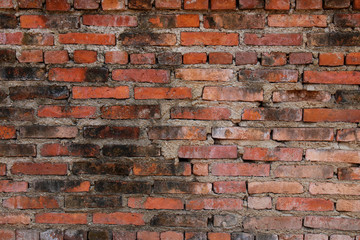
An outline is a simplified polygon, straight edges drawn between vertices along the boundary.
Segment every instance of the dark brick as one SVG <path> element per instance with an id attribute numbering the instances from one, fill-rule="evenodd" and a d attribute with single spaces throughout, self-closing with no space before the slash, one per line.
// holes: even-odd
<path id="1" fill-rule="evenodd" d="M 17 108 L 7 107 L 0 107 L 0 120 L 17 121 L 30 121 L 34 120 L 34 109 Z"/>
<path id="2" fill-rule="evenodd" d="M 23 138 L 75 138 L 78 132 L 78 130 L 76 127 L 58 126 L 33 125 L 32 125 L 28 126 L 24 126 L 20 128 L 20 136 Z"/>
<path id="3" fill-rule="evenodd" d="M 360 46 L 360 32 L 334 32 L 332 33 L 312 33 L 308 34 L 308 45 L 313 46 L 323 47 L 326 46 Z"/>
<path id="4" fill-rule="evenodd" d="M 204 28 L 219 29 L 223 28 L 226 29 L 263 29 L 265 25 L 265 16 L 261 14 L 210 14 L 204 16 Z"/>
<path id="5" fill-rule="evenodd" d="M 39 180 L 41 181 L 36 181 L 33 185 L 35 191 L 44 192 L 58 193 L 61 192 L 74 192 L 71 190 L 81 187 L 81 185 L 84 185 L 84 182 L 79 180 L 68 181 L 58 180 Z"/>
<path id="6" fill-rule="evenodd" d="M 327 9 L 336 9 L 349 8 L 350 6 L 350 0 L 324 0 L 324 8 Z"/>
<path id="7" fill-rule="evenodd" d="M 0 144 L 0 157 L 32 157 L 36 156 L 36 147 L 35 145 L 27 144 Z"/>
<path id="8" fill-rule="evenodd" d="M 274 234 L 270 234 L 260 233 L 262 234 L 257 234 L 256 236 L 256 240 L 278 240 L 278 236 Z"/>
<path id="9" fill-rule="evenodd" d="M 103 155 L 109 157 L 144 157 L 151 156 L 153 157 L 160 156 L 160 148 L 159 148 L 155 146 L 146 146 L 126 145 L 105 145 L 103 148 Z"/>
<path id="10" fill-rule="evenodd" d="M 13 29 L 17 27 L 18 23 L 15 15 L 9 14 L 0 14 L 0 28 L 5 29 Z"/>
<path id="11" fill-rule="evenodd" d="M 38 99 L 45 99 L 47 98 L 57 100 L 66 99 L 69 97 L 70 93 L 68 88 L 64 86 L 27 86 L 25 89 L 22 85 L 17 87 L 10 87 L 9 90 L 9 95 L 12 100 Z"/>
<path id="12" fill-rule="evenodd" d="M 129 0 L 129 8 L 132 9 L 144 9 L 142 10 L 151 9 L 152 7 L 152 0 Z"/>
<path id="13" fill-rule="evenodd" d="M 161 53 L 157 54 L 158 63 L 162 65 L 178 65 L 182 64 L 182 55 L 181 53 L 165 52 L 166 53 Z"/>
<path id="14" fill-rule="evenodd" d="M 80 174 L 96 174 L 101 175 L 105 174 L 114 175 L 129 175 L 130 171 L 130 167 L 128 164 L 114 163 L 104 163 L 84 162 L 77 162 L 73 163 L 73 169 L 72 167 L 73 174 L 77 175 Z"/>
<path id="15" fill-rule="evenodd" d="M 1 90 L 0 91 L 0 102 L 1 102 L 8 97 L 7 96 L 7 95 L 5 91 Z M 2 109 L 4 108 L 0 108 L 0 117 L 2 114 L 1 113 L 1 109 Z"/>
<path id="16" fill-rule="evenodd" d="M 155 181 L 154 186 L 154 193 L 171 193 L 192 194 L 208 194 L 211 190 L 211 184 L 206 183 L 192 182 L 185 182 L 165 181 Z"/>
<path id="17" fill-rule="evenodd" d="M 22 28 L 46 28 L 67 29 L 75 29 L 79 27 L 79 17 L 75 16 L 51 15 L 46 16 L 44 15 L 23 15 L 21 16 L 20 17 L 20 23 Z"/>
<path id="18" fill-rule="evenodd" d="M 83 230 L 65 230 L 64 235 L 64 239 L 62 240 L 87 240 L 87 232 Z"/>
<path id="19" fill-rule="evenodd" d="M 151 175 L 162 176 L 173 176 L 190 175 L 191 173 L 191 167 L 190 163 L 185 163 L 181 162 L 177 164 L 171 163 L 165 163 L 143 162 L 145 163 L 136 162 L 134 165 L 133 173 L 136 175 L 147 176 Z"/>
<path id="20" fill-rule="evenodd" d="M 254 236 L 252 234 L 246 233 L 233 233 L 231 237 L 231 240 L 254 240 Z"/>
<path id="21" fill-rule="evenodd" d="M 15 50 L 5 49 L 1 49 L 0 52 L 0 63 L 15 63 L 16 61 L 16 52 Z M 1 20 L 1 15 L 0 18 Z"/>
<path id="22" fill-rule="evenodd" d="M 360 92 L 358 91 L 353 91 L 340 90 L 336 91 L 335 95 L 334 95 L 336 103 L 342 104 L 353 105 L 359 105 L 360 103 Z"/>
<path id="23" fill-rule="evenodd" d="M 158 215 L 157 215 L 152 218 L 150 224 L 152 226 L 158 226 L 179 227 L 192 227 L 196 226 L 196 228 L 206 228 L 207 226 L 208 217 L 201 215 L 188 215 L 182 214 L 184 215 L 176 214 L 178 215 L 173 214 L 169 214 L 163 213 Z"/>
<path id="24" fill-rule="evenodd" d="M 140 129 L 137 127 L 123 127 L 103 126 L 89 126 L 84 128 L 84 137 L 87 138 L 97 138 L 104 139 L 108 138 L 119 139 L 138 139 L 139 137 Z"/>
<path id="25" fill-rule="evenodd" d="M 41 148 L 41 154 L 42 156 L 53 157 L 63 156 L 86 157 L 97 157 L 99 154 L 100 150 L 98 145 L 90 144 L 82 144 L 74 143 L 60 144 L 56 143 L 52 144 L 48 144 L 44 144 Z"/>
<path id="26" fill-rule="evenodd" d="M 122 197 L 120 196 L 104 196 L 96 195 L 94 196 L 89 195 L 85 196 L 66 196 L 65 199 L 65 204 L 66 208 L 117 208 L 122 207 Z"/>
<path id="27" fill-rule="evenodd" d="M 44 69 L 29 67 L 0 67 L 0 80 L 12 81 L 27 80 L 43 80 L 45 77 L 45 73 Z"/>
<path id="28" fill-rule="evenodd" d="M 95 184 L 95 191 L 103 193 L 116 193 L 137 194 L 150 194 L 151 190 L 151 183 L 146 182 L 142 182 L 136 181 L 130 182 L 110 181 L 102 180 L 100 181 L 96 181 Z"/>

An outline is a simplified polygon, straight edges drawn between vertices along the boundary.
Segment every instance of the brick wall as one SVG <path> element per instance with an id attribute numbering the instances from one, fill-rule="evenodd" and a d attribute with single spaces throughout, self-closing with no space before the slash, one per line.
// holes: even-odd
<path id="1" fill-rule="evenodd" d="M 119 239 L 134 240 L 252 240 L 358 240 L 360 228 L 360 128 L 360 71 L 360 0 L 354 0 L 129 0 L 0 0 L 0 240 L 7 240 L 96 240 Z"/>

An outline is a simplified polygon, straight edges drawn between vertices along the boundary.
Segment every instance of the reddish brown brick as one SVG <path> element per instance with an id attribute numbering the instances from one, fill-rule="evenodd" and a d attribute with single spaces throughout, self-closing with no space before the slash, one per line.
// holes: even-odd
<path id="1" fill-rule="evenodd" d="M 302 110 L 300 109 L 285 109 L 265 108 L 257 108 L 253 109 L 244 109 L 244 112 L 242 116 L 242 120 L 259 121 L 301 121 L 302 119 Z"/>
<path id="2" fill-rule="evenodd" d="M 121 106 L 116 106 L 102 107 L 101 109 L 101 113 L 102 113 L 101 117 L 105 119 L 159 119 L 160 117 L 160 106 L 158 105 L 125 105 Z"/>
<path id="3" fill-rule="evenodd" d="M 41 197 L 43 196 L 38 197 L 34 197 L 16 196 L 17 197 L 12 197 L 8 198 L 3 201 L 3 206 L 7 208 L 16 209 L 50 209 L 59 208 L 59 202 L 55 198 L 49 197 Z"/>
<path id="4" fill-rule="evenodd" d="M 101 1 L 95 0 L 74 0 L 74 7 L 75 9 L 79 9 L 94 10 L 99 8 L 99 2 Z"/>
<path id="5" fill-rule="evenodd" d="M 191 53 L 185 53 L 183 56 L 183 63 L 186 64 L 205 64 L 207 60 L 207 56 L 206 53 L 198 53 L 195 52 Z"/>
<path id="6" fill-rule="evenodd" d="M 332 201 L 323 199 L 313 198 L 299 198 L 285 197 L 281 197 L 277 199 L 276 204 L 276 208 L 277 210 L 286 211 L 330 211 L 334 210 L 334 204 Z"/>
<path id="7" fill-rule="evenodd" d="M 228 81 L 232 79 L 233 77 L 233 70 L 227 69 L 177 69 L 175 73 L 176 78 L 189 81 Z"/>
<path id="8" fill-rule="evenodd" d="M 325 0 L 324 3 L 324 9 L 336 9 L 349 8 L 350 6 L 350 0 L 338 1 L 340 0 Z"/>
<path id="9" fill-rule="evenodd" d="M 126 6 L 125 4 L 126 4 L 125 0 L 102 0 L 102 9 L 106 11 L 109 10 L 125 10 Z"/>
<path id="10" fill-rule="evenodd" d="M 140 82 L 161 83 L 169 83 L 170 81 L 170 71 L 166 70 L 152 69 L 115 69 L 117 70 L 113 70 L 112 75 L 113 80 L 120 81 L 127 81 Z"/>
<path id="11" fill-rule="evenodd" d="M 336 140 L 340 142 L 351 142 L 360 141 L 360 129 L 342 129 L 337 131 L 337 135 Z"/>
<path id="12" fill-rule="evenodd" d="M 246 182 L 244 181 L 220 181 L 218 182 L 214 182 L 213 184 L 215 193 L 230 193 L 228 194 L 237 193 L 245 193 L 246 191 Z"/>
<path id="13" fill-rule="evenodd" d="M 217 176 L 265 176 L 269 176 L 270 172 L 270 165 L 266 164 L 259 164 L 239 163 L 216 163 L 212 165 L 212 175 Z"/>
<path id="14" fill-rule="evenodd" d="M 182 32 L 181 35 L 181 45 L 186 46 L 214 46 L 218 45 L 227 46 L 237 46 L 239 43 L 239 37 L 238 33 L 229 33 L 209 32 Z"/>
<path id="15" fill-rule="evenodd" d="M 205 120 L 229 120 L 230 118 L 231 113 L 229 109 L 225 108 L 215 107 L 207 107 L 209 108 L 204 107 L 200 108 L 196 107 L 197 108 L 189 107 L 175 107 L 171 109 L 171 118 L 174 119 L 184 119 Z"/>
<path id="16" fill-rule="evenodd" d="M 28 189 L 28 183 L 23 181 L 16 181 L 18 182 L 7 180 L 0 180 L 0 192 L 10 193 L 17 192 L 26 192 Z"/>
<path id="17" fill-rule="evenodd" d="M 278 15 L 269 15 L 268 18 L 268 25 L 271 27 L 327 27 L 327 16 L 325 15 L 302 15 L 304 14 L 298 15 L 300 14 L 292 15 L 280 14 Z"/>
<path id="18" fill-rule="evenodd" d="M 42 156 L 49 157 L 65 156 L 82 157 L 96 157 L 99 155 L 100 149 L 98 145 L 90 144 L 84 144 L 70 143 L 66 144 L 54 143 L 47 143 L 42 146 L 40 152 Z"/>
<path id="19" fill-rule="evenodd" d="M 261 64 L 264 66 L 281 66 L 286 65 L 287 61 L 287 58 L 286 53 L 276 52 L 272 52 L 270 53 L 263 53 L 262 56 Z"/>
<path id="20" fill-rule="evenodd" d="M 176 198 L 168 198 L 150 197 L 144 198 L 146 199 L 135 197 L 130 197 L 128 200 L 128 206 L 131 208 L 152 209 L 184 209 L 184 204 L 182 199 Z"/>
<path id="21" fill-rule="evenodd" d="M 59 34 L 59 42 L 62 44 L 87 44 L 92 45 L 115 45 L 116 41 L 115 40 L 115 35 L 113 34 L 108 34 L 88 33 L 67 33 L 65 34 Z"/>
<path id="22" fill-rule="evenodd" d="M 303 121 L 306 122 L 360 122 L 360 110 L 356 109 L 304 109 L 304 117 Z"/>
<path id="23" fill-rule="evenodd" d="M 289 63 L 292 64 L 311 64 L 313 62 L 313 58 L 312 53 L 300 52 L 298 53 L 290 53 L 289 56 Z"/>
<path id="24" fill-rule="evenodd" d="M 231 53 L 221 52 L 214 52 L 209 54 L 209 64 L 232 64 L 233 60 L 233 57 Z"/>
<path id="25" fill-rule="evenodd" d="M 127 64 L 128 62 L 128 53 L 124 51 L 112 51 L 110 52 L 106 52 L 105 55 L 105 63 L 116 64 Z"/>
<path id="26" fill-rule="evenodd" d="M 138 25 L 136 16 L 118 15 L 85 15 L 81 18 L 83 18 L 83 24 L 86 25 L 93 26 L 114 27 L 135 27 Z"/>
<path id="27" fill-rule="evenodd" d="M 172 46 L 176 44 L 176 35 L 171 33 L 150 33 L 152 34 L 146 33 L 139 34 L 133 33 L 125 33 L 120 35 L 120 39 L 122 40 L 122 44 L 128 46 Z"/>
<path id="28" fill-rule="evenodd" d="M 249 182 L 248 185 L 248 190 L 249 194 L 271 193 L 286 193 L 290 194 L 301 193 L 305 192 L 303 187 L 300 183 L 296 182 L 285 182 L 269 181 L 267 182 Z"/>
<path id="29" fill-rule="evenodd" d="M 332 178 L 334 174 L 334 168 L 331 166 L 323 165 L 319 166 L 309 165 L 281 165 L 275 169 L 274 174 L 276 177 L 285 178 L 308 178 L 321 179 L 325 179 Z"/>
<path id="30" fill-rule="evenodd" d="M 137 65 L 154 64 L 156 63 L 155 54 L 153 53 L 141 53 L 137 54 L 131 54 L 130 56 L 130 60 L 131 64 Z"/>
<path id="31" fill-rule="evenodd" d="M 20 8 L 33 8 L 38 9 L 42 8 L 42 0 L 19 0 L 17 1 Z"/>
<path id="32" fill-rule="evenodd" d="M 259 89 L 246 88 L 230 87 L 204 87 L 203 94 L 203 99 L 205 100 L 216 101 L 239 101 L 252 102 L 263 101 L 263 90 Z"/>
<path id="33" fill-rule="evenodd" d="M 296 0 L 296 8 L 298 9 L 307 10 L 311 10 L 322 9 L 322 0 Z"/>
<path id="34" fill-rule="evenodd" d="M 155 7 L 159 9 L 181 9 L 181 0 L 156 0 L 155 3 Z"/>
<path id="35" fill-rule="evenodd" d="M 207 10 L 209 7 L 209 0 L 195 0 L 191 1 L 189 0 L 185 0 L 184 3 L 184 9 L 189 10 Z"/>
<path id="36" fill-rule="evenodd" d="M 214 159 L 233 158 L 231 159 L 237 158 L 237 147 L 235 146 L 230 146 L 215 145 L 211 146 L 181 146 L 178 151 L 179 158 L 200 159 Z"/>
<path id="37" fill-rule="evenodd" d="M 74 53 L 74 62 L 77 63 L 93 63 L 97 61 L 97 53 L 96 51 L 86 50 L 75 50 Z"/>
<path id="38" fill-rule="evenodd" d="M 176 164 L 170 163 L 135 163 L 133 169 L 133 173 L 134 175 L 143 176 L 187 176 L 191 175 L 191 165 L 188 163 L 180 163 Z"/>
<path id="39" fill-rule="evenodd" d="M 85 138 L 94 138 L 105 139 L 109 138 L 116 139 L 138 139 L 140 134 L 140 129 L 137 127 L 125 127 L 105 126 L 87 126 L 83 128 L 85 129 L 83 134 Z"/>
<path id="40" fill-rule="evenodd" d="M 144 218 L 143 214 L 137 213 L 118 212 L 114 212 L 112 213 L 94 213 L 93 216 L 93 223 L 96 224 L 103 224 L 130 225 L 137 225 L 135 226 L 141 225 L 145 225 Z"/>
<path id="41" fill-rule="evenodd" d="M 35 215 L 35 222 L 37 223 L 56 224 L 77 224 L 75 225 L 83 224 L 87 224 L 87 214 L 81 213 L 40 213 Z"/>
<path id="42" fill-rule="evenodd" d="M 344 65 L 344 54 L 342 53 L 320 53 L 319 58 L 319 65 L 322 66 L 337 66 Z"/>
<path id="43" fill-rule="evenodd" d="M 57 51 L 46 51 L 44 54 L 45 63 L 48 64 L 62 64 L 68 62 L 69 60 L 68 52 L 64 50 L 61 50 Z"/>
<path id="44" fill-rule="evenodd" d="M 290 8 L 290 0 L 265 0 L 265 9 L 268 10 L 289 10 Z"/>
<path id="45" fill-rule="evenodd" d="M 326 102 L 330 101 L 332 95 L 328 92 L 322 91 L 317 91 L 297 90 L 288 90 L 286 91 L 279 91 L 273 92 L 273 102 L 299 102 L 303 101 L 310 102 Z"/>
<path id="46" fill-rule="evenodd" d="M 126 99 L 130 97 L 129 92 L 129 87 L 125 86 L 121 86 L 117 87 L 113 87 L 115 88 L 107 87 L 73 87 L 72 90 L 73 98 L 76 99 L 90 99 L 105 98 L 122 99 Z"/>
<path id="47" fill-rule="evenodd" d="M 334 133 L 333 129 L 325 128 L 276 128 L 274 129 L 273 130 L 273 139 L 279 141 L 333 141 L 334 139 Z"/>
<path id="48" fill-rule="evenodd" d="M 0 126 L 0 139 L 12 139 L 16 138 L 16 128 L 13 126 Z"/>
<path id="49" fill-rule="evenodd" d="M 360 53 L 358 52 L 354 52 L 352 53 L 348 53 L 346 56 L 346 64 L 349 65 L 360 65 Z"/>
<path id="50" fill-rule="evenodd" d="M 48 76 L 50 81 L 71 82 L 103 82 L 107 81 L 108 77 L 108 69 L 104 68 L 51 68 L 49 71 L 49 76 Z"/>
<path id="51" fill-rule="evenodd" d="M 260 37 L 256 34 L 249 33 L 245 33 L 244 39 L 244 43 L 247 45 L 254 45 L 275 46 L 294 46 L 301 45 L 302 43 L 302 35 L 297 33 L 279 34 L 281 33 L 271 33 L 265 34 Z"/>
<path id="52" fill-rule="evenodd" d="M 67 0 L 46 0 L 46 10 L 51 11 L 66 11 L 70 10 L 71 5 L 70 4 Z"/>
<path id="53" fill-rule="evenodd" d="M 21 162 L 17 162 L 12 166 L 11 171 L 12 174 L 37 175 L 66 175 L 68 167 L 67 164 L 63 163 L 33 163 Z"/>
<path id="54" fill-rule="evenodd" d="M 239 80 L 242 81 L 261 81 L 276 82 L 274 83 L 281 82 L 297 82 L 298 80 L 298 71 L 296 70 L 268 70 L 262 69 L 264 70 L 240 70 L 239 75 Z"/>
<path id="55" fill-rule="evenodd" d="M 252 148 L 246 147 L 244 149 L 243 159 L 247 160 L 266 161 L 301 161 L 302 159 L 303 150 L 299 148 L 260 148 L 256 147 Z"/>
<path id="56" fill-rule="evenodd" d="M 47 105 L 45 106 L 40 106 L 38 110 L 38 116 L 42 118 L 91 118 L 95 118 L 96 116 L 96 107 L 84 106 L 61 106 Z"/>
<path id="57" fill-rule="evenodd" d="M 188 140 L 206 140 L 206 129 L 203 127 L 188 127 L 182 126 L 184 127 L 168 126 L 165 126 L 161 127 L 151 127 L 148 132 L 148 135 L 149 139 L 162 140 L 181 140 L 179 139 Z"/>
<path id="58" fill-rule="evenodd" d="M 227 139 L 246 140 L 269 140 L 270 138 L 270 130 L 261 128 L 254 128 L 232 127 L 222 127 L 220 128 L 213 128 L 212 131 L 212 137 L 215 139 Z"/>
<path id="59" fill-rule="evenodd" d="M 235 61 L 236 65 L 256 64 L 257 62 L 258 61 L 256 52 L 237 52 L 236 55 L 236 59 Z"/>

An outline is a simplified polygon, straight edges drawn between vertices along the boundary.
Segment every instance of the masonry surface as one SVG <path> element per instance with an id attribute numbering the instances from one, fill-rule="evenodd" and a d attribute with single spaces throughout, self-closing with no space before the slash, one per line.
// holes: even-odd
<path id="1" fill-rule="evenodd" d="M 360 235 L 360 90 L 360 0 L 114 0 L 0 0 L 0 240 L 222 240 L 360 240 Z"/>

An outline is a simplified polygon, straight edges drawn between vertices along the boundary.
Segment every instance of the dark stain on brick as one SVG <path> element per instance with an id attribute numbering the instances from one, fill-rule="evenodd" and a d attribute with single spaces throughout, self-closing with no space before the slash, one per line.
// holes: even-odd
<path id="1" fill-rule="evenodd" d="M 126 145 L 105 145 L 103 148 L 103 154 L 104 156 L 113 157 L 139 157 L 154 156 L 152 157 L 160 156 L 160 150 L 158 147 L 154 146 L 146 146 Z"/>
<path id="2" fill-rule="evenodd" d="M 70 230 L 65 230 L 64 236 L 64 240 L 87 240 L 87 232 L 83 230 L 76 230 L 68 229 Z"/>
<path id="3" fill-rule="evenodd" d="M 73 173 L 77 175 L 80 174 L 97 174 L 102 175 L 106 174 L 115 175 L 129 175 L 131 169 L 129 164 L 111 163 L 103 163 L 83 162 L 75 162 L 73 165 Z"/>
<path id="4" fill-rule="evenodd" d="M 86 70 L 85 77 L 84 81 L 89 82 L 106 82 L 108 78 L 108 69 L 106 68 L 89 68 L 87 69 Z"/>
<path id="5" fill-rule="evenodd" d="M 122 206 L 122 197 L 120 196 L 102 196 L 98 195 L 90 196 L 77 196 L 73 195 L 75 196 L 66 196 L 65 200 L 65 204 L 66 208 L 117 208 L 121 208 Z"/>
<path id="6" fill-rule="evenodd" d="M 12 100 L 16 100 L 35 99 L 37 98 L 41 99 L 45 99 L 47 98 L 57 100 L 66 99 L 70 96 L 69 89 L 65 86 L 29 86 L 25 88 L 21 86 L 17 87 L 10 87 L 9 90 L 9 95 Z"/>
<path id="7" fill-rule="evenodd" d="M 360 32 L 334 32 L 332 33 L 312 33 L 308 34 L 308 38 L 309 40 L 308 44 L 312 46 L 360 46 Z"/>
<path id="8" fill-rule="evenodd" d="M 6 97 L 7 99 L 7 95 L 5 91 L 1 90 L 0 91 L 0 102 L 2 102 Z M 0 115 L 1 117 L 1 113 L 0 111 Z"/>
<path id="9" fill-rule="evenodd" d="M 0 107 L 0 120 L 20 121 L 30 121 L 34 120 L 34 109 L 15 108 L 9 107 Z"/>
<path id="10" fill-rule="evenodd" d="M 129 0 L 129 8 L 132 9 L 138 9 L 147 10 L 152 8 L 152 0 Z"/>
<path id="11" fill-rule="evenodd" d="M 96 181 L 95 184 L 95 191 L 103 193 L 116 193 L 137 194 L 150 194 L 151 190 L 151 183 L 147 182 L 141 182 L 137 181 L 129 182 L 110 181 L 106 180 L 102 180 L 100 181 Z"/>
<path id="12" fill-rule="evenodd" d="M 15 50 L 5 49 L 1 49 L 0 52 L 0 63 L 15 63 L 16 61 L 16 52 Z M 1 20 L 1 15 L 0 18 Z"/>
<path id="13" fill-rule="evenodd" d="M 36 150 L 35 145 L 27 144 L 0 144 L 0 157 L 32 157 L 36 156 Z"/>
<path id="14" fill-rule="evenodd" d="M 92 144 L 70 144 L 68 147 L 68 149 L 72 156 L 76 156 L 89 157 L 95 157 L 99 155 L 100 150 L 98 145 Z"/>
<path id="15" fill-rule="evenodd" d="M 178 65 L 182 64 L 182 54 L 180 53 L 166 52 L 164 53 L 160 53 L 157 55 L 158 63 L 162 65 Z"/>
<path id="16" fill-rule="evenodd" d="M 67 29 L 74 29 L 79 28 L 79 17 L 75 16 L 65 16 L 59 15 L 57 16 L 51 16 L 45 17 L 44 21 L 46 22 L 46 27 L 48 28 Z"/>
<path id="17" fill-rule="evenodd" d="M 5 29 L 13 29 L 17 28 L 18 23 L 15 15 L 9 14 L 0 14 L 0 28 Z"/>
<path id="18" fill-rule="evenodd" d="M 150 224 L 152 226 L 159 226 L 180 227 L 192 227 L 196 226 L 198 228 L 203 228 L 207 227 L 207 221 L 209 219 L 205 216 L 197 215 L 190 215 L 172 214 L 162 213 L 155 216 L 151 219 Z"/>
<path id="19" fill-rule="evenodd" d="M 82 183 L 82 181 L 78 180 L 71 181 L 55 180 L 39 180 L 41 181 L 36 181 L 34 184 L 34 188 L 36 191 L 43 192 L 49 192 L 54 193 L 67 191 L 65 190 L 70 189 L 77 187 L 79 187 Z"/>
<path id="20" fill-rule="evenodd" d="M 140 130 L 138 127 L 121 127 L 101 126 L 90 126 L 84 128 L 84 137 L 87 138 L 99 138 L 103 139 L 105 138 L 124 139 L 137 139 L 139 138 Z"/>
<path id="21" fill-rule="evenodd" d="M 337 91 L 336 91 L 335 95 L 334 95 L 336 103 L 341 104 L 359 105 L 360 103 L 360 92 L 358 91 L 353 91 L 339 90 Z"/>
<path id="22" fill-rule="evenodd" d="M 43 80 L 45 77 L 45 73 L 44 69 L 32 67 L 0 67 L 0 80 L 14 81 L 25 80 Z"/>

